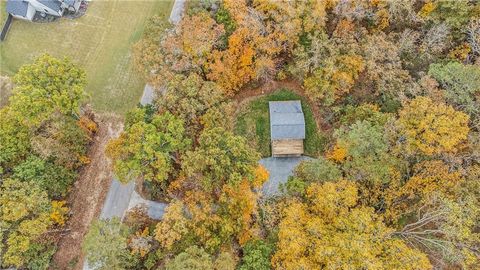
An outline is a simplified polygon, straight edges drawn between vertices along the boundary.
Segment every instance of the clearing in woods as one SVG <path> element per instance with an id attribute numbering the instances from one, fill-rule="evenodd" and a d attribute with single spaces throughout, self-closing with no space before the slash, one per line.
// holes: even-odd
<path id="1" fill-rule="evenodd" d="M 14 20 L 5 41 L 0 44 L 0 75 L 6 75 L 13 76 L 23 64 L 31 63 L 34 58 L 43 53 L 48 53 L 56 57 L 68 57 L 86 70 L 88 84 L 86 88 L 91 98 L 90 102 L 96 111 L 123 113 L 137 104 L 142 92 L 145 83 L 142 77 L 134 70 L 131 49 L 132 45 L 141 37 L 146 22 L 152 15 L 157 14 L 167 19 L 169 15 L 173 4 L 172 0 L 110 0 L 106 1 L 91 1 L 84 17 L 72 20 L 63 18 L 51 23 L 34 23 L 18 20 Z M 5 16 L 5 1 L 0 1 L 1 15 L 0 22 L 3 23 Z"/>

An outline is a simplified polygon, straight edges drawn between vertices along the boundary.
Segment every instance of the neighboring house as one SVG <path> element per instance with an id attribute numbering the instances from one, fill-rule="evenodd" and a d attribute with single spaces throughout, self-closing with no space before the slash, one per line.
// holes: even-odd
<path id="1" fill-rule="evenodd" d="M 305 125 L 305 120 L 300 101 L 296 100 L 297 101 L 271 101 L 269 103 L 271 138 L 272 156 L 275 157 L 300 156 L 304 153 Z"/>
<path id="2" fill-rule="evenodd" d="M 56 17 L 60 17 L 64 15 L 64 13 L 70 12 L 74 13 L 80 10 L 81 0 L 7 0 L 6 11 L 14 17 L 17 18 L 32 21 L 35 16 L 37 12 L 43 15 L 51 15 Z"/>

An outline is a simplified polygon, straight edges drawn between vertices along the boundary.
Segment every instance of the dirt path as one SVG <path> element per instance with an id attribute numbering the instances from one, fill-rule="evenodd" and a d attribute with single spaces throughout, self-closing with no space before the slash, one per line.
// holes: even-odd
<path id="1" fill-rule="evenodd" d="M 256 97 L 261 96 L 272 93 L 276 90 L 284 88 L 288 89 L 305 98 L 313 112 L 316 123 L 318 129 L 326 130 L 330 128 L 329 124 L 324 121 L 320 110 L 318 106 L 308 99 L 302 86 L 299 82 L 292 80 L 284 80 L 282 81 L 274 81 L 264 84 L 256 88 L 248 88 L 240 90 L 233 98 L 233 99 L 237 105 L 237 111 L 243 107 L 243 105 L 247 103 Z"/>
<path id="2" fill-rule="evenodd" d="M 92 220 L 99 215 L 112 178 L 112 174 L 110 161 L 105 156 L 105 148 L 108 141 L 112 138 L 116 137 L 123 129 L 123 120 L 116 116 L 103 114 L 105 115 L 96 115 L 96 120 L 99 126 L 99 130 L 89 151 L 89 155 L 91 162 L 80 171 L 79 177 L 75 183 L 68 199 L 69 206 L 72 214 L 67 224 L 68 233 L 63 236 L 60 240 L 56 254 L 54 256 L 54 265 L 53 269 L 81 269 L 82 267 L 83 256 L 81 250 L 81 244 Z"/>

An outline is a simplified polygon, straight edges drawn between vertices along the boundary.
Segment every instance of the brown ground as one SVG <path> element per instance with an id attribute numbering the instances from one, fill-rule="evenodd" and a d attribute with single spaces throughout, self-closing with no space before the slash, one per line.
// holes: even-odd
<path id="1" fill-rule="evenodd" d="M 304 89 L 300 83 L 294 80 L 283 80 L 281 81 L 272 81 L 255 88 L 246 88 L 239 91 L 233 98 L 233 99 L 237 105 L 237 111 L 243 107 L 243 105 L 247 103 L 256 97 L 265 95 L 273 92 L 276 90 L 284 88 L 292 91 L 301 96 L 306 97 Z M 318 105 L 313 103 L 310 99 L 306 99 L 309 104 L 309 106 L 312 110 L 318 129 L 328 130 L 330 128 L 329 124 L 323 121 L 324 117 L 323 118 Z"/>
<path id="2" fill-rule="evenodd" d="M 88 165 L 81 169 L 80 174 L 69 196 L 68 201 L 71 212 L 71 216 L 67 224 L 66 233 L 63 235 L 58 244 L 58 249 L 54 257 L 53 269 L 82 269 L 83 256 L 81 250 L 81 244 L 92 220 L 98 216 L 103 205 L 112 177 L 111 165 L 109 159 L 105 157 L 105 148 L 108 141 L 112 138 L 117 137 L 123 129 L 123 120 L 116 116 L 103 114 L 104 115 L 96 115 L 96 121 L 98 124 L 98 131 L 90 148 L 89 155 L 91 161 Z"/>

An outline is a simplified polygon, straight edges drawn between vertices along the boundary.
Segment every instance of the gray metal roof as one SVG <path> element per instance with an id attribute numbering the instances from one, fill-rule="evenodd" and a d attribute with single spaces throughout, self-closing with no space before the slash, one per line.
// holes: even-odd
<path id="1" fill-rule="evenodd" d="M 64 1 L 67 5 L 72 6 L 75 4 L 75 0 L 64 0 Z"/>
<path id="2" fill-rule="evenodd" d="M 305 124 L 304 115 L 302 109 L 300 100 L 294 101 L 273 101 L 269 102 L 271 136 L 271 140 L 286 139 L 305 139 Z"/>
<path id="3" fill-rule="evenodd" d="M 58 0 L 37 0 L 37 1 L 46 6 L 52 9 L 57 12 L 61 10 L 61 2 Z"/>
<path id="4" fill-rule="evenodd" d="M 6 5 L 6 9 L 7 13 L 14 15 L 25 17 L 27 13 L 29 3 L 25 2 L 22 0 L 8 0 Z"/>

